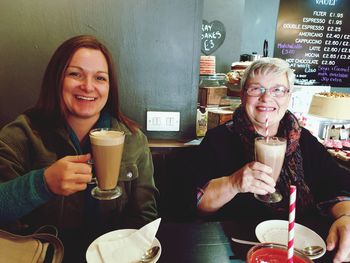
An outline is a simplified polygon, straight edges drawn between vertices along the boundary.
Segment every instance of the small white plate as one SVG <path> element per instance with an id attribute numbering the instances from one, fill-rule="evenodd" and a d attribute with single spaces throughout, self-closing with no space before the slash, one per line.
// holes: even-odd
<path id="1" fill-rule="evenodd" d="M 270 220 L 259 223 L 255 229 L 255 233 L 258 240 L 263 243 L 277 243 L 287 245 L 288 241 L 288 221 L 284 220 Z M 325 254 L 326 250 L 326 245 L 324 241 L 317 233 L 310 229 L 302 225 L 295 223 L 295 239 L 294 243 L 296 248 L 300 250 L 307 246 L 316 245 L 321 246 L 324 250 L 322 254 L 315 256 L 310 256 L 310 259 L 315 259 L 319 258 Z"/>
<path id="2" fill-rule="evenodd" d="M 87 262 L 96 263 L 103 263 L 103 261 L 98 250 L 98 245 L 97 247 L 98 242 L 103 241 L 110 241 L 126 237 L 131 234 L 138 230 L 135 229 L 120 229 L 122 230 L 117 230 L 109 232 L 99 237 L 92 242 L 88 248 L 86 254 L 86 258 Z M 161 254 L 162 249 L 159 241 L 156 237 L 153 241 L 152 246 L 159 246 L 160 248 L 160 249 L 157 255 L 154 260 L 149 263 L 153 263 L 157 262 Z"/>

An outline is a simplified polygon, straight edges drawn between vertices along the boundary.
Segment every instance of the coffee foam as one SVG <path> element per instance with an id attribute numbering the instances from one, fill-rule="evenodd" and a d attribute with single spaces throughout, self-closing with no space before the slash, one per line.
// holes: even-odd
<path id="1" fill-rule="evenodd" d="M 259 140 L 259 143 L 262 144 L 269 146 L 272 145 L 272 146 L 277 145 L 283 145 L 285 142 L 278 139 L 279 138 L 273 137 L 271 138 L 270 138 L 267 140 L 263 139 L 265 140 Z"/>
<path id="2" fill-rule="evenodd" d="M 92 144 L 97 145 L 106 146 L 119 145 L 123 143 L 125 138 L 124 133 L 117 131 L 112 131 L 103 130 L 99 131 L 95 131 L 91 133 L 90 134 L 90 140 Z"/>

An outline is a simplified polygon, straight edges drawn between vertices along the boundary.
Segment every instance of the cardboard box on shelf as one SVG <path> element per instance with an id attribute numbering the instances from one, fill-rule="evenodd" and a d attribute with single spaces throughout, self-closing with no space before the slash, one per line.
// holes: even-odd
<path id="1" fill-rule="evenodd" d="M 200 107 L 197 109 L 196 126 L 196 136 L 198 137 L 204 137 L 207 131 L 208 117 L 208 110 L 204 107 Z"/>
<path id="2" fill-rule="evenodd" d="M 201 106 L 214 105 L 219 105 L 222 97 L 226 97 L 227 95 L 227 87 L 225 86 L 219 86 L 217 87 L 200 87 L 199 90 L 199 97 L 198 99 Z"/>
<path id="3" fill-rule="evenodd" d="M 215 127 L 228 121 L 232 119 L 233 113 L 233 111 L 232 110 L 214 109 L 209 109 L 208 112 L 208 123 L 207 128 L 210 129 Z"/>

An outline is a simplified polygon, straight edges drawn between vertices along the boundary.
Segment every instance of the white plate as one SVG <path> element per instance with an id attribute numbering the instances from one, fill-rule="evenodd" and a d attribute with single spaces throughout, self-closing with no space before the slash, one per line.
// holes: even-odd
<path id="1" fill-rule="evenodd" d="M 87 262 L 96 263 L 102 263 L 103 261 L 100 256 L 100 254 L 98 250 L 97 243 L 101 241 L 109 241 L 114 240 L 119 238 L 123 238 L 137 231 L 136 229 L 120 229 L 122 230 L 117 230 L 109 232 L 99 237 L 92 242 L 88 248 L 86 254 L 86 258 Z M 160 248 L 160 249 L 157 255 L 154 260 L 149 263 L 153 263 L 157 262 L 161 254 L 162 249 L 159 241 L 156 237 L 153 241 L 152 246 L 159 246 Z"/>
<path id="2" fill-rule="evenodd" d="M 259 223 L 255 229 L 255 233 L 258 240 L 263 243 L 269 242 L 282 244 L 287 245 L 288 241 L 288 221 L 284 220 L 269 220 Z M 300 250 L 307 246 L 316 245 L 321 246 L 324 250 L 322 254 L 315 256 L 309 257 L 312 259 L 316 259 L 324 255 L 326 251 L 326 245 L 322 238 L 315 232 L 308 228 L 295 222 L 295 238 L 294 243 L 296 248 Z"/>

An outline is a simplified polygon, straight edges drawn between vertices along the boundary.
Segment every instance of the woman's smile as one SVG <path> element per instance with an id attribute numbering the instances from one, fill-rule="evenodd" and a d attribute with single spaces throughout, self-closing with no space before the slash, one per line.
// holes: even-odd
<path id="1" fill-rule="evenodd" d="M 96 97 L 91 97 L 80 95 L 76 95 L 75 98 L 80 101 L 85 101 L 89 102 L 97 100 L 96 99 Z"/>
<path id="2" fill-rule="evenodd" d="M 276 107 L 262 106 L 257 106 L 256 109 L 257 111 L 262 112 L 272 112 L 276 110 Z"/>

